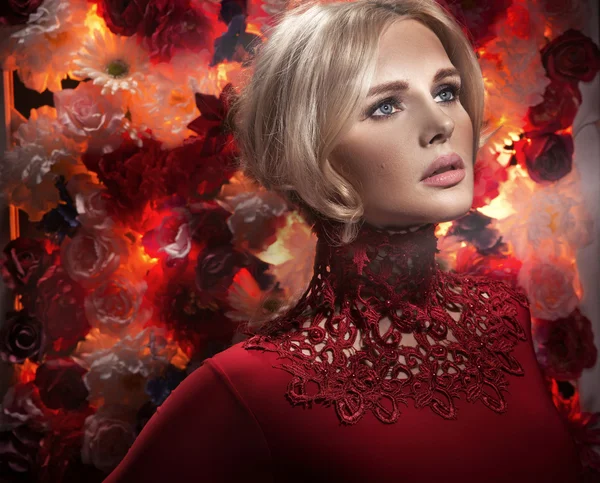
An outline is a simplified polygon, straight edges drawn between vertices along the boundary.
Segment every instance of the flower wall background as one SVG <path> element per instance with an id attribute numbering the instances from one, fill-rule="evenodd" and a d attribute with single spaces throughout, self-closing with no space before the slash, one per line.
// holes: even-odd
<path id="1" fill-rule="evenodd" d="M 4 71 L 14 71 L 28 89 L 52 92 L 54 104 L 32 109 L 28 117 L 13 123 L 12 143 L 0 166 L 0 188 L 4 199 L 25 214 L 38 236 L 19 236 L 3 248 L 2 277 L 14 296 L 14 309 L 3 315 L 0 331 L 0 357 L 14 368 L 12 381 L 2 400 L 0 418 L 0 475 L 9 481 L 101 481 L 118 463 L 150 417 L 173 389 L 206 358 L 240 340 L 235 328 L 243 320 L 265 323 L 292 305 L 311 277 L 315 240 L 308 225 L 281 197 L 249 183 L 233 166 L 237 151 L 225 119 L 228 97 L 276 14 L 288 8 L 283 0 L 234 1 L 156 0 L 9 0 L 0 7 L 0 48 Z M 571 123 L 581 104 L 578 81 L 590 82 L 600 70 L 600 49 L 579 30 L 586 16 L 586 1 L 518 0 L 461 2 L 450 0 L 443 3 L 464 26 L 479 56 L 487 87 L 486 128 L 495 132 L 477 157 L 474 207 L 464 218 L 438 226 L 439 260 L 444 269 L 501 278 L 528 291 L 533 320 L 535 349 L 554 401 L 571 430 L 592 479 L 600 469 L 598 415 L 581 411 L 577 381 L 583 370 L 597 364 L 590 321 L 578 310 L 583 291 L 575 264 L 575 251 L 591 242 L 593 222 L 581 201 Z"/>

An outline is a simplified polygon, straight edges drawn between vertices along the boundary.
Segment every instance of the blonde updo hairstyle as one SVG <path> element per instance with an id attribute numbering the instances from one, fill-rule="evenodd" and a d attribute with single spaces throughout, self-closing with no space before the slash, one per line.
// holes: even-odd
<path id="1" fill-rule="evenodd" d="M 237 163 L 244 174 L 267 189 L 277 191 L 302 212 L 309 223 L 313 224 L 321 217 L 342 228 L 331 234 L 336 243 L 346 244 L 354 240 L 363 220 L 364 207 L 356 186 L 334 169 L 327 158 L 358 115 L 374 78 L 380 37 L 385 28 L 402 17 L 420 21 L 435 33 L 443 45 L 450 60 L 460 73 L 462 82 L 461 101 L 472 122 L 474 135 L 473 164 L 480 145 L 480 135 L 484 112 L 484 88 L 482 72 L 471 44 L 454 18 L 433 0 L 359 0 L 350 2 L 320 3 L 306 3 L 281 13 L 266 35 L 267 40 L 256 49 L 256 54 L 232 99 L 227 122 L 231 127 L 240 155 Z"/>

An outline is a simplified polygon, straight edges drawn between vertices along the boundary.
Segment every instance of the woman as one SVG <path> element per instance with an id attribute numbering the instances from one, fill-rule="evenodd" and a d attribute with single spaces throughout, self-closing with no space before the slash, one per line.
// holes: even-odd
<path id="1" fill-rule="evenodd" d="M 286 13 L 256 56 L 253 74 L 230 110 L 245 172 L 266 187 L 284 194 L 305 212 L 319 238 L 312 282 L 296 306 L 287 314 L 258 328 L 248 329 L 249 338 L 208 359 L 177 388 L 148 423 L 125 458 L 106 482 L 164 481 L 385 482 L 576 482 L 581 470 L 573 441 L 554 407 L 535 358 L 526 295 L 506 283 L 442 272 L 436 264 L 436 224 L 463 216 L 472 205 L 473 175 L 483 114 L 483 81 L 476 57 L 457 23 L 432 0 L 361 0 L 356 2 L 301 6 Z"/>

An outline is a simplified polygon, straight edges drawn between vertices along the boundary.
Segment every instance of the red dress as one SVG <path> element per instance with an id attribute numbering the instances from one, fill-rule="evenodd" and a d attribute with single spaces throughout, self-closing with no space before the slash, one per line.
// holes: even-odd
<path id="1" fill-rule="evenodd" d="M 441 271 L 436 261 L 435 225 L 426 225 L 414 232 L 393 234 L 364 224 L 355 242 L 338 248 L 329 245 L 320 226 L 314 276 L 305 294 L 289 313 L 252 332 L 249 338 L 208 359 L 178 386 L 144 428 L 125 458 L 104 482 L 307 482 L 518 483 L 573 483 L 581 481 L 582 470 L 575 444 L 552 402 L 533 350 L 529 307 L 524 292 L 504 282 Z"/>

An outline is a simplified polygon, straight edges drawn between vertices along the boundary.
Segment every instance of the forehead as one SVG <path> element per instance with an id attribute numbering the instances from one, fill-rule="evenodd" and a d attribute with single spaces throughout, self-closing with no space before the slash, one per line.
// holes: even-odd
<path id="1" fill-rule="evenodd" d="M 431 72 L 431 76 L 438 69 L 442 67 L 451 67 L 452 64 L 441 42 L 435 33 L 419 21 L 412 19 L 401 19 L 392 23 L 382 34 L 379 47 L 376 74 L 377 79 L 390 75 L 396 76 L 401 73 L 401 77 L 409 79 L 413 73 L 427 74 Z"/>

